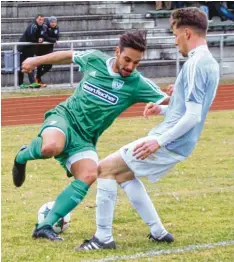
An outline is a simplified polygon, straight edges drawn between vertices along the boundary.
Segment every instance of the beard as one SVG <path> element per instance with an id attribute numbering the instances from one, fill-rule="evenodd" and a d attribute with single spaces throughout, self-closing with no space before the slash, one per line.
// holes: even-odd
<path id="1" fill-rule="evenodd" d="M 121 66 L 117 66 L 119 74 L 123 77 L 127 77 L 131 75 L 132 71 L 122 68 L 119 67 Z"/>

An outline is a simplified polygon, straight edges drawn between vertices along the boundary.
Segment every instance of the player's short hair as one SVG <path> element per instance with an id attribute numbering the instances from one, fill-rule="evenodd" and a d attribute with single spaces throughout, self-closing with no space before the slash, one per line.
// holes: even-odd
<path id="1" fill-rule="evenodd" d="M 35 18 L 36 19 L 39 17 L 44 17 L 44 15 L 42 14 L 37 14 Z"/>
<path id="2" fill-rule="evenodd" d="M 172 29 L 174 25 L 176 28 L 185 27 L 187 26 L 193 28 L 200 35 L 205 36 L 207 32 L 208 26 L 208 19 L 206 13 L 204 12 L 200 9 L 196 7 L 190 7 L 188 8 L 182 8 L 174 10 L 171 15 L 171 27 Z"/>
<path id="3" fill-rule="evenodd" d="M 134 30 L 136 31 L 129 31 L 120 36 L 119 45 L 121 53 L 122 52 L 124 48 L 132 48 L 140 51 L 143 52 L 146 50 L 147 43 L 146 36 L 146 31 Z"/>

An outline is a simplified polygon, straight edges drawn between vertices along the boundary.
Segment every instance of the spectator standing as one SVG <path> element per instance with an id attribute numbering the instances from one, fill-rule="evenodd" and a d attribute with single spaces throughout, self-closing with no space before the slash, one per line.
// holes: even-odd
<path id="1" fill-rule="evenodd" d="M 203 3 L 200 7 L 203 11 L 205 11 L 208 16 L 209 20 L 209 22 L 211 22 L 213 17 L 217 16 L 219 17 L 221 21 L 231 20 L 234 21 L 234 14 L 228 10 L 228 6 L 233 2 L 230 1 L 208 1 L 204 2 L 199 2 L 200 4 Z"/>
<path id="2" fill-rule="evenodd" d="M 172 9 L 184 8 L 185 4 L 185 1 L 172 1 Z"/>
<path id="3" fill-rule="evenodd" d="M 59 28 L 57 25 L 57 18 L 54 16 L 52 16 L 48 18 L 46 24 L 44 24 L 46 29 L 45 39 L 44 40 L 49 42 L 53 44 L 43 45 L 39 45 L 37 49 L 37 56 L 39 56 L 51 53 L 53 52 L 54 44 L 58 41 L 59 37 Z M 46 73 L 52 68 L 52 64 L 44 64 L 46 65 L 41 65 L 38 67 L 37 68 L 37 74 L 35 78 L 35 82 L 41 85 L 41 87 L 46 87 L 47 85 L 42 81 L 41 77 Z"/>
<path id="4" fill-rule="evenodd" d="M 29 25 L 28 26 L 22 36 L 20 37 L 19 42 L 24 42 L 41 43 L 45 40 L 44 39 L 45 30 L 43 26 L 44 20 L 44 16 L 40 14 L 38 15 L 37 15 L 34 21 Z M 36 45 L 20 45 L 22 46 L 18 46 L 18 50 L 20 53 L 20 69 L 18 74 L 19 84 L 20 88 L 26 88 L 30 87 L 32 88 L 36 88 L 40 87 L 40 85 L 36 83 L 34 83 L 34 74 L 33 72 L 28 74 L 28 75 L 30 83 L 29 87 L 26 83 L 23 82 L 24 78 L 24 73 L 20 70 L 22 70 L 22 65 L 23 61 L 29 57 L 33 57 L 36 52 Z"/>
<path id="5" fill-rule="evenodd" d="M 158 11 L 164 9 L 164 5 L 166 10 L 171 10 L 171 1 L 156 1 L 156 11 Z"/>

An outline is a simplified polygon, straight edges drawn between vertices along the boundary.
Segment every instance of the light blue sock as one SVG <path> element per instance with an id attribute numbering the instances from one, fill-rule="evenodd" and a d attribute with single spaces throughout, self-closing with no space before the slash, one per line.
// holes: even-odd
<path id="1" fill-rule="evenodd" d="M 139 215 L 143 220 L 150 228 L 150 231 L 152 235 L 156 238 L 160 237 L 161 235 L 166 233 L 167 232 L 164 227 L 151 200 L 143 184 L 138 178 L 133 178 L 135 179 L 122 183 L 120 185 L 124 190 L 133 206 L 136 210 Z"/>

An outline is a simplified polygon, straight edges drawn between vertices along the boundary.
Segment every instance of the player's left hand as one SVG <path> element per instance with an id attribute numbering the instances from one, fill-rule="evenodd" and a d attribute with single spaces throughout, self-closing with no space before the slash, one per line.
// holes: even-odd
<path id="1" fill-rule="evenodd" d="M 134 156 L 138 159 L 143 160 L 153 153 L 157 151 L 160 147 L 160 146 L 157 141 L 158 140 L 150 140 L 141 143 L 137 145 L 133 151 L 133 156 Z"/>

